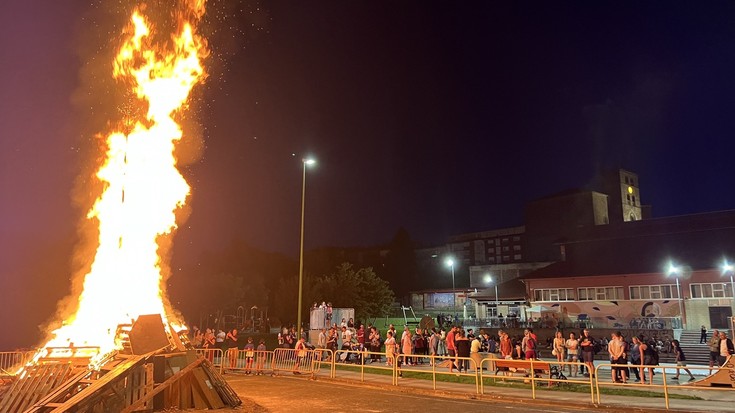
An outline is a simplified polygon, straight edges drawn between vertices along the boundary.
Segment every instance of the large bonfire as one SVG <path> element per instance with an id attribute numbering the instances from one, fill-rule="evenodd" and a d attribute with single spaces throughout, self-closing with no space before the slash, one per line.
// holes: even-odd
<path id="1" fill-rule="evenodd" d="M 77 310 L 52 332 L 46 347 L 96 346 L 103 354 L 116 349 L 115 336 L 117 325 L 130 323 L 142 314 L 161 314 L 166 325 L 182 326 L 165 295 L 162 272 L 165 266 L 159 254 L 158 239 L 176 229 L 176 210 L 184 204 L 191 189 L 178 170 L 174 149 L 183 136 L 181 127 L 176 121 L 186 107 L 192 88 L 204 78 L 202 61 L 206 54 L 206 44 L 194 27 L 204 13 L 204 0 L 189 0 L 180 6 L 184 11 L 177 14 L 177 30 L 165 41 L 157 41 L 156 29 L 145 13 L 145 7 L 135 7 L 123 34 L 123 40 L 112 66 L 112 74 L 118 82 L 132 88 L 138 104 L 144 109 L 124 121 L 120 130 L 108 134 L 105 139 L 105 160 L 95 175 L 101 181 L 103 190 L 86 217 L 98 223 L 99 242 L 90 270 L 85 276 Z"/>

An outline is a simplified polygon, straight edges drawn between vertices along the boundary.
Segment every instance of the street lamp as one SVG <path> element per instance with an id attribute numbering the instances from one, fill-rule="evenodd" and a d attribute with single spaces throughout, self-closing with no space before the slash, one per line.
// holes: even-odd
<path id="1" fill-rule="evenodd" d="M 498 286 L 497 282 L 495 282 L 494 285 L 495 293 L 496 309 L 496 313 L 499 305 Z M 493 279 L 491 275 L 490 274 L 486 274 L 484 278 L 485 284 L 488 284 L 493 283 Z"/>
<path id="2" fill-rule="evenodd" d="M 456 315 L 456 302 L 455 281 L 454 261 L 452 258 L 448 258 L 445 262 L 445 264 L 451 268 L 452 280 L 452 286 L 453 302 L 453 306 L 455 313 L 455 317 Z"/>
<path id="3" fill-rule="evenodd" d="M 686 320 L 683 308 L 683 302 L 682 304 L 683 299 L 681 293 L 679 278 L 681 274 L 681 267 L 677 266 L 670 262 L 667 271 L 667 275 L 671 276 L 672 274 L 676 280 L 677 293 L 678 299 L 679 304 L 680 316 L 682 320 L 682 325 L 683 329 L 686 329 Z"/>
<path id="4" fill-rule="evenodd" d="M 735 267 L 732 263 L 731 265 L 727 260 L 724 260 L 722 266 L 721 265 L 722 275 L 729 275 L 731 288 L 732 289 L 733 297 L 733 304 L 735 308 L 735 283 L 733 283 L 733 275 L 735 272 Z"/>
<path id="5" fill-rule="evenodd" d="M 298 302 L 297 317 L 297 331 L 300 339 L 301 335 L 302 304 L 303 277 L 303 256 L 304 234 L 304 223 L 305 201 L 306 177 L 306 167 L 316 163 L 315 159 L 307 158 L 302 160 L 303 169 L 302 180 L 301 216 L 300 237 L 299 270 Z"/>

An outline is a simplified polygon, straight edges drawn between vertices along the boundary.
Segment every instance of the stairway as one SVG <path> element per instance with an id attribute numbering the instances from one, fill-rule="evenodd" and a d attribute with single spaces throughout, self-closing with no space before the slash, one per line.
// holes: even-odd
<path id="1" fill-rule="evenodd" d="M 682 330 L 679 340 L 682 349 L 686 357 L 687 364 L 692 365 L 709 365 L 709 348 L 707 344 L 700 344 L 700 330 Z M 711 332 L 708 332 L 708 339 L 711 339 Z"/>

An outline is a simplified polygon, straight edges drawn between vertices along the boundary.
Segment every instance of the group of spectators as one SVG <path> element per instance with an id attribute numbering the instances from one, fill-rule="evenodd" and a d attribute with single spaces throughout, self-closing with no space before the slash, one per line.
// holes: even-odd
<path id="1" fill-rule="evenodd" d="M 191 343 L 194 348 L 209 350 L 205 352 L 205 356 L 210 362 L 214 362 L 216 350 L 221 350 L 223 355 L 227 358 L 227 365 L 231 370 L 237 367 L 238 360 L 241 356 L 241 351 L 244 351 L 245 375 L 253 374 L 254 363 L 255 365 L 255 375 L 263 375 L 264 359 L 260 358 L 256 363 L 256 352 L 263 352 L 267 351 L 264 339 L 260 339 L 256 347 L 253 337 L 242 338 L 238 333 L 238 329 L 232 329 L 225 333 L 222 329 L 218 329 L 216 335 L 213 329 L 207 328 L 203 333 L 197 326 L 193 326 L 191 334 Z"/>

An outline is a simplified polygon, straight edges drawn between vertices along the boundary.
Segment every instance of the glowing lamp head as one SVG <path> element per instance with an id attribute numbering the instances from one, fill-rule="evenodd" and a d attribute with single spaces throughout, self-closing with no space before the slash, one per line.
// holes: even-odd
<path id="1" fill-rule="evenodd" d="M 454 260 L 451 258 L 450 258 L 446 260 L 445 263 L 448 267 L 453 267 L 454 265 Z"/>
<path id="2" fill-rule="evenodd" d="M 316 162 L 316 160 L 312 158 L 306 158 L 301 161 L 307 166 L 310 166 L 315 164 Z"/>
<path id="3" fill-rule="evenodd" d="M 733 274 L 731 273 L 735 272 L 735 265 L 732 264 L 725 260 L 721 266 L 721 267 L 723 274 L 729 274 L 727 273 Z"/>
<path id="4" fill-rule="evenodd" d="M 680 267 L 677 266 L 672 263 L 669 263 L 667 270 L 667 275 L 671 275 L 678 276 L 681 272 L 681 271 Z"/>
<path id="5" fill-rule="evenodd" d="M 483 278 L 483 280 L 485 284 L 488 284 L 492 283 L 493 280 L 491 275 L 487 274 L 485 274 Z"/>

